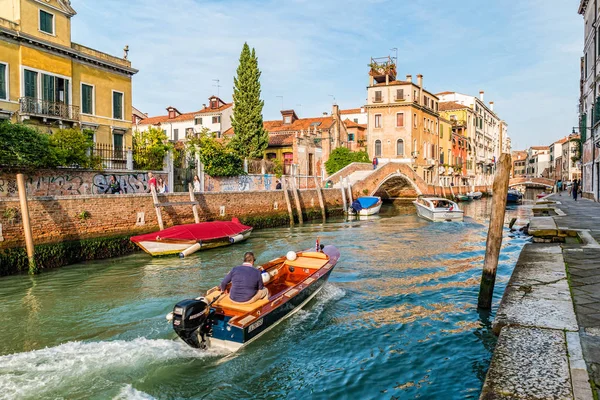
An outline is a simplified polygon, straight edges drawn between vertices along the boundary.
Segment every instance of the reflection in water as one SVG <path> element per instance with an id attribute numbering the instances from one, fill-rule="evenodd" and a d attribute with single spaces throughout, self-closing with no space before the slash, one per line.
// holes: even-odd
<path id="1" fill-rule="evenodd" d="M 187 259 L 151 258 L 144 254 L 80 264 L 32 277 L 18 276 L 3 278 L 0 293 L 3 319 L 8 322 L 0 332 L 0 392 L 14 398 L 178 398 L 200 399 L 267 398 L 477 398 L 496 340 L 490 329 L 493 316 L 475 310 L 484 254 L 489 203 L 484 200 L 465 205 L 465 223 L 430 223 L 415 216 L 413 206 L 398 209 L 385 204 L 378 219 L 342 221 L 257 231 L 248 241 L 229 247 L 197 253 Z M 312 248 L 316 236 L 339 247 L 342 257 L 322 292 L 305 308 L 229 359 L 196 351 L 180 343 L 164 318 L 178 300 L 197 296 L 219 282 L 232 266 L 239 264 L 245 251 L 254 251 L 260 264 L 294 249 Z M 496 306 L 526 238 L 515 236 L 505 239 L 499 265 L 495 295 Z M 521 225 L 530 213 L 528 206 L 512 207 L 505 218 L 517 217 Z"/>

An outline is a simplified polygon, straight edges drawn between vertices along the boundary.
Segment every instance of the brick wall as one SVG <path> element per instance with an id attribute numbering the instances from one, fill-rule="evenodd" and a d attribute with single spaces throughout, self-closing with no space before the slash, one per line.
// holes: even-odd
<path id="1" fill-rule="evenodd" d="M 137 234 L 159 230 L 151 194 L 127 194 L 125 195 L 91 195 L 48 197 L 33 197 L 28 200 L 33 234 L 35 244 L 54 243 L 70 240 Z M 287 215 L 287 205 L 282 191 L 248 191 L 238 192 L 196 194 L 196 199 L 200 204 L 200 220 L 206 220 L 269 216 Z M 15 198 L 0 198 L 0 223 L 2 227 L 0 234 L 0 248 L 20 247 L 24 245 L 20 210 L 14 220 L 9 219 L 9 209 L 19 210 L 19 201 Z M 194 222 L 191 206 L 172 206 L 161 208 L 165 227 Z M 318 195 L 316 190 L 301 190 L 300 199 L 304 211 L 320 210 Z M 323 193 L 328 211 L 341 208 L 341 195 L 338 189 L 324 189 Z M 185 193 L 159 195 L 159 202 L 172 202 L 189 201 L 189 194 Z M 90 215 L 85 219 L 79 217 L 85 211 Z M 220 215 L 222 205 L 225 209 L 225 216 Z M 142 215 L 144 223 L 137 223 Z M 293 197 L 291 206 L 295 209 Z"/>

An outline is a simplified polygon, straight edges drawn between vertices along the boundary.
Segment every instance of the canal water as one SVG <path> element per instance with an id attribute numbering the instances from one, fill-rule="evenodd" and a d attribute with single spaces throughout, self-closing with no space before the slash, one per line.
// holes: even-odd
<path id="1" fill-rule="evenodd" d="M 79 264 L 34 276 L 14 276 L 0 279 L 0 399 L 305 399 L 478 398 L 496 340 L 490 329 L 493 315 L 476 310 L 478 287 L 485 248 L 489 202 L 483 199 L 464 206 L 467 215 L 465 223 L 430 223 L 416 217 L 413 207 L 384 206 L 381 216 L 369 220 L 343 221 L 258 231 L 245 243 L 195 254 L 187 259 L 150 257 L 142 253 L 120 258 Z M 193 350 L 178 340 L 164 318 L 178 300 L 198 295 L 216 284 L 251 249 L 261 263 L 292 250 L 312 247 L 318 235 L 322 243 L 337 245 L 343 255 L 322 292 L 302 310 L 230 358 L 216 352 Z M 495 292 L 494 311 L 526 238 L 505 234 Z M 508 210 L 507 218 L 518 217 L 520 226 L 529 217 L 530 206 L 518 206 Z"/>

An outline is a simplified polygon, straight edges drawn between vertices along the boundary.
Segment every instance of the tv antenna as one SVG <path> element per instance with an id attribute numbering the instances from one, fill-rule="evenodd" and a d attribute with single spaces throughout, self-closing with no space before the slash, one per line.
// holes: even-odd
<path id="1" fill-rule="evenodd" d="M 218 79 L 213 79 L 213 82 L 216 82 L 216 84 L 212 86 L 217 88 L 217 97 L 221 97 L 219 95 L 219 88 L 222 86 L 218 83 L 220 83 L 220 80 Z"/>

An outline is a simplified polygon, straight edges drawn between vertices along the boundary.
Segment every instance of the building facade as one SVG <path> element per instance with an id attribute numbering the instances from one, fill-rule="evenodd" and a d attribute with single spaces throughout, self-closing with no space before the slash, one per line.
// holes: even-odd
<path id="1" fill-rule="evenodd" d="M 206 129 L 210 132 L 215 134 L 219 138 L 223 136 L 223 133 L 231 128 L 231 118 L 233 114 L 233 103 L 227 103 L 216 96 L 211 96 L 208 100 L 208 104 L 203 104 L 203 108 L 197 111 L 188 113 L 182 113 L 174 107 L 170 106 L 166 108 L 167 114 L 159 116 L 149 117 L 145 118 L 138 122 L 136 128 L 141 132 L 146 131 L 149 127 L 153 126 L 164 131 L 167 135 L 168 139 L 175 142 L 186 139 L 187 135 L 201 132 Z"/>
<path id="2" fill-rule="evenodd" d="M 543 177 L 548 178 L 551 164 L 550 159 L 550 150 L 549 146 L 531 146 L 527 151 L 527 156 L 526 169 L 525 176 L 531 178 L 536 178 Z"/>
<path id="3" fill-rule="evenodd" d="M 417 82 L 413 82 L 411 75 L 407 75 L 405 81 L 396 81 L 396 70 L 391 58 L 372 59 L 369 85 L 367 89 L 367 103 L 366 108 L 368 116 L 367 130 L 368 152 L 370 158 L 378 157 L 379 163 L 396 162 L 410 164 L 418 175 L 422 177 L 427 183 L 437 183 L 439 125 L 438 100 L 436 95 L 424 89 L 422 75 L 417 75 Z"/>
<path id="4" fill-rule="evenodd" d="M 582 179 L 581 170 L 579 165 L 580 151 L 580 135 L 570 135 L 562 145 L 562 181 L 571 181 L 575 179 Z"/>
<path id="5" fill-rule="evenodd" d="M 600 72 L 600 58 L 598 42 L 599 37 L 598 14 L 597 1 L 581 0 L 578 10 L 584 21 L 584 40 L 583 55 L 580 60 L 580 68 L 581 72 L 580 81 L 579 118 L 579 132 L 581 136 L 582 150 L 581 160 L 583 165 L 581 174 L 583 195 L 598 201 L 600 197 L 600 125 L 600 84 L 597 79 Z"/>
<path id="6" fill-rule="evenodd" d="M 60 128 L 88 129 L 96 143 L 111 145 L 116 149 L 123 149 L 131 146 L 132 121 L 132 77 L 137 71 L 127 59 L 128 48 L 124 49 L 125 53 L 122 59 L 76 43 L 71 40 L 71 18 L 77 14 L 67 0 L 1 0 L 0 5 L 0 118 L 29 123 L 48 133 Z"/>
<path id="7" fill-rule="evenodd" d="M 526 175 L 526 171 L 527 155 L 528 155 L 527 151 L 512 151 L 512 161 L 513 165 L 511 173 L 511 177 L 523 177 Z"/>
<path id="8" fill-rule="evenodd" d="M 474 154 L 471 136 L 472 136 L 471 122 L 475 117 L 473 110 L 468 106 L 453 101 L 439 102 L 440 117 L 449 120 L 452 128 L 451 141 L 451 150 L 446 165 L 442 165 L 445 169 L 444 174 L 453 176 L 451 182 L 456 185 L 461 184 L 471 184 L 475 183 L 480 184 L 477 180 L 473 168 L 474 164 Z"/>

